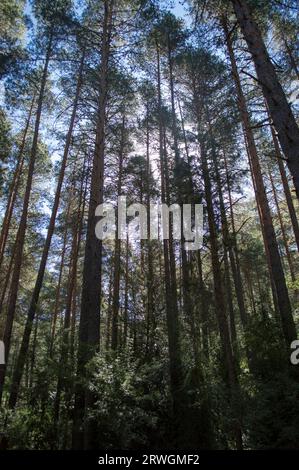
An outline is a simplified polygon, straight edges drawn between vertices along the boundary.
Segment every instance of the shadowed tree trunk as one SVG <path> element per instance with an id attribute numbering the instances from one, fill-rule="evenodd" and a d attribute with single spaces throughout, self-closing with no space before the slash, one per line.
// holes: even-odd
<path id="1" fill-rule="evenodd" d="M 272 220 L 268 201 L 266 195 L 259 159 L 251 126 L 249 116 L 245 99 L 241 85 L 232 45 L 226 22 L 223 19 L 223 26 L 232 69 L 232 73 L 235 83 L 237 92 L 239 108 L 243 124 L 243 129 L 248 151 L 248 155 L 252 172 L 255 190 L 256 199 L 260 217 L 265 244 L 266 251 L 268 252 L 270 267 L 277 298 L 283 333 L 287 349 L 289 349 L 291 343 L 297 336 L 296 330 L 284 274 Z"/>
<path id="2" fill-rule="evenodd" d="M 299 199 L 299 129 L 291 109 L 270 58 L 257 23 L 253 20 L 246 0 L 231 0 L 239 24 L 253 59 L 258 79 L 268 106 L 283 152 L 287 160 L 288 167 L 293 178 L 294 186 Z"/>
<path id="3" fill-rule="evenodd" d="M 268 173 L 272 191 L 274 198 L 275 205 L 279 222 L 281 230 L 282 239 L 283 241 L 286 254 L 292 281 L 293 282 L 295 282 L 296 278 L 295 271 L 292 258 L 289 247 L 285 228 L 284 225 L 277 195 L 277 193 L 271 172 L 271 168 L 268 168 Z"/>
<path id="4" fill-rule="evenodd" d="M 129 291 L 129 244 L 128 235 L 127 233 L 126 245 L 126 249 L 125 268 L 125 283 L 124 304 L 124 323 L 123 340 L 123 344 L 125 348 L 127 344 L 128 330 L 128 313 Z"/>
<path id="5" fill-rule="evenodd" d="M 166 312 L 170 374 L 171 391 L 173 404 L 173 414 L 175 422 L 176 432 L 182 424 L 183 404 L 183 382 L 178 319 L 177 289 L 172 236 L 171 232 L 172 228 L 170 223 L 169 232 L 169 240 L 163 239 L 164 268 L 165 278 Z M 162 114 L 161 79 L 160 68 L 160 53 L 158 44 L 156 44 L 157 76 L 158 109 L 159 139 L 159 146 L 161 181 L 161 195 L 162 203 L 167 203 L 169 206 L 169 181 L 168 168 L 166 156 L 166 151 L 165 132 Z"/>
<path id="6" fill-rule="evenodd" d="M 95 228 L 97 220 L 95 213 L 97 206 L 103 202 L 104 160 L 107 92 L 108 65 L 110 53 L 114 0 L 104 0 L 104 14 L 102 32 L 101 59 L 99 76 L 100 82 L 100 91 L 98 111 L 98 118 L 96 132 L 96 139 L 92 170 L 88 217 L 83 274 L 83 280 L 79 329 L 79 337 L 77 367 L 77 381 L 75 391 L 75 397 L 72 447 L 76 449 L 91 448 L 96 446 L 96 423 L 87 419 L 87 414 L 94 402 L 92 393 L 84 388 L 83 383 L 86 373 L 86 366 L 99 347 L 100 333 L 101 282 L 102 250 L 102 242 L 96 238 Z"/>
<path id="7" fill-rule="evenodd" d="M 113 293 L 112 302 L 112 323 L 111 346 L 112 350 L 116 350 L 118 346 L 118 328 L 119 306 L 120 275 L 121 251 L 121 241 L 119 237 L 118 228 L 118 222 L 116 222 L 116 236 L 115 240 L 114 263 Z M 126 123 L 125 119 L 125 115 L 123 115 L 122 123 L 121 136 L 120 147 L 118 161 L 119 166 L 118 170 L 117 197 L 121 196 L 122 187 L 123 171 L 124 149 L 125 145 Z"/>
<path id="8" fill-rule="evenodd" d="M 152 174 L 150 160 L 150 138 L 149 115 L 149 104 L 147 100 L 146 107 L 146 193 L 147 215 L 147 232 L 148 236 L 147 245 L 147 265 L 148 263 L 146 284 L 147 292 L 147 303 L 146 307 L 147 311 L 146 316 L 146 354 L 149 355 L 152 353 L 154 341 L 155 324 L 153 286 L 154 273 L 153 270 L 153 244 L 150 238 L 150 211 L 151 179 Z M 124 329 L 126 332 L 127 326 L 127 304 L 128 300 L 127 285 L 127 280 L 126 278 L 125 289 L 125 314 Z M 127 247 L 126 258 L 126 276 L 127 278 L 128 251 Z"/>
<path id="9" fill-rule="evenodd" d="M 206 154 L 204 146 L 199 133 L 199 138 L 201 153 L 202 170 L 205 189 L 205 195 L 207 207 L 208 221 L 210 236 L 211 255 L 214 283 L 215 305 L 223 355 L 225 363 L 227 378 L 231 393 L 232 403 L 235 403 L 236 398 L 239 393 L 239 387 L 238 380 L 232 348 L 227 318 L 227 311 L 225 303 L 225 297 L 220 266 L 218 242 L 216 229 L 214 209 L 212 201 L 212 190 Z M 237 415 L 234 430 L 237 449 L 242 449 L 242 434 Z"/>
<path id="10" fill-rule="evenodd" d="M 228 172 L 227 160 L 225 152 L 223 152 L 225 167 L 227 189 L 229 200 L 231 223 L 232 233 L 230 237 L 228 233 L 229 241 L 229 255 L 232 272 L 235 286 L 235 290 L 239 309 L 241 322 L 244 329 L 246 327 L 248 321 L 244 298 L 244 292 L 241 273 L 237 240 L 234 220 L 233 207 L 230 182 Z"/>
<path id="11" fill-rule="evenodd" d="M 13 267 L 15 253 L 17 244 L 17 241 L 18 233 L 14 244 L 7 271 L 5 275 L 5 280 L 4 278 L 3 284 L 1 281 L 1 289 L 0 308 L 0 316 L 1 316 L 3 305 L 6 295 L 10 280 Z M 0 335 L 1 336 L 2 336 L 2 332 L 1 330 Z"/>

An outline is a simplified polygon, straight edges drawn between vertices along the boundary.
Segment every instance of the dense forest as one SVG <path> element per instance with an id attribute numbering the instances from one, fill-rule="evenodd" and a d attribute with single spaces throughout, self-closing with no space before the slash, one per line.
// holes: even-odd
<path id="1" fill-rule="evenodd" d="M 299 358 L 297 336 L 299 321 L 299 230 L 298 219 L 299 175 L 299 1 L 293 0 L 2 0 L 0 9 L 0 338 L 5 353 L 0 368 L 0 445 L 9 449 L 286 449 L 299 448 Z M 174 216 L 169 215 L 169 238 L 135 238 L 128 230 L 121 238 L 117 224 L 115 238 L 98 239 L 95 228 L 101 217 L 97 209 L 104 202 L 116 207 L 120 196 L 126 196 L 127 204 L 144 204 L 149 229 L 151 203 L 203 205 L 203 235 L 200 249 L 186 249 L 186 236 L 174 237 Z"/>

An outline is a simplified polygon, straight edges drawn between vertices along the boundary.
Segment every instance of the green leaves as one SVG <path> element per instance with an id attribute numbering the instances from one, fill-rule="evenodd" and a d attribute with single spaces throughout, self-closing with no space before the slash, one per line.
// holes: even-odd
<path id="1" fill-rule="evenodd" d="M 158 426 L 161 416 L 167 407 L 168 398 L 165 392 L 165 370 L 166 364 L 159 360 L 144 364 L 128 353 L 124 352 L 118 355 L 110 354 L 98 355 L 90 365 L 91 381 L 89 386 L 96 397 L 96 404 L 92 416 L 101 424 L 99 432 L 99 443 L 106 448 L 112 447 L 131 448 L 150 445 Z"/>

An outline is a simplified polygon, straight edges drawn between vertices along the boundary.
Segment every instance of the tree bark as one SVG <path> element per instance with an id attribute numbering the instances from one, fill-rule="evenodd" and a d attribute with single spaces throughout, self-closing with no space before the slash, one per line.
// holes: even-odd
<path id="1" fill-rule="evenodd" d="M 108 65 L 110 53 L 114 0 L 104 0 L 104 15 L 102 31 L 101 60 L 99 78 L 100 76 L 100 91 L 94 155 L 92 166 L 91 186 L 90 193 L 85 253 L 83 272 L 83 280 L 81 304 L 81 313 L 79 327 L 79 337 L 77 367 L 77 381 L 76 385 L 73 428 L 73 441 L 72 445 L 74 449 L 85 449 L 96 447 L 96 424 L 87 419 L 87 412 L 92 407 L 94 399 L 90 391 L 84 389 L 82 382 L 86 376 L 86 366 L 99 347 L 100 331 L 101 285 L 102 243 L 96 238 L 95 228 L 97 220 L 95 213 L 97 206 L 103 202 L 104 162 L 107 91 Z"/>
<path id="2" fill-rule="evenodd" d="M 248 113 L 247 107 L 240 80 L 230 37 L 225 19 L 223 19 L 223 26 L 232 69 L 232 73 L 235 83 L 237 92 L 239 108 L 243 125 L 245 140 L 247 144 L 249 161 L 253 177 L 257 204 L 260 216 L 261 224 L 264 237 L 266 251 L 268 251 L 270 266 L 276 292 L 283 333 L 287 349 L 288 351 L 292 341 L 296 339 L 297 335 L 284 274 L 272 220 L 269 206 L 266 194 L 258 155 Z"/>
<path id="3" fill-rule="evenodd" d="M 264 43 L 259 27 L 252 17 L 248 6 L 246 0 L 231 0 L 234 8 L 237 19 L 253 59 L 258 79 L 261 85 L 264 96 L 268 105 L 270 114 L 272 118 L 283 152 L 286 158 L 289 169 L 292 176 L 297 196 L 299 199 L 299 129 L 292 111 L 279 80 Z"/>

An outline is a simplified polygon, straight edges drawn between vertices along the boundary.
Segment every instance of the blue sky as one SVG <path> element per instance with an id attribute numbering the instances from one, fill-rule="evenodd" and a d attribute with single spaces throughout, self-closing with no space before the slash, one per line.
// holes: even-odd
<path id="1" fill-rule="evenodd" d="M 174 14 L 178 17 L 179 17 L 185 20 L 185 21 L 188 26 L 191 20 L 190 16 L 188 13 L 188 8 L 186 4 L 186 2 L 184 2 L 181 0 L 174 0 L 173 4 L 175 5 L 171 8 L 170 8 L 173 13 Z"/>

